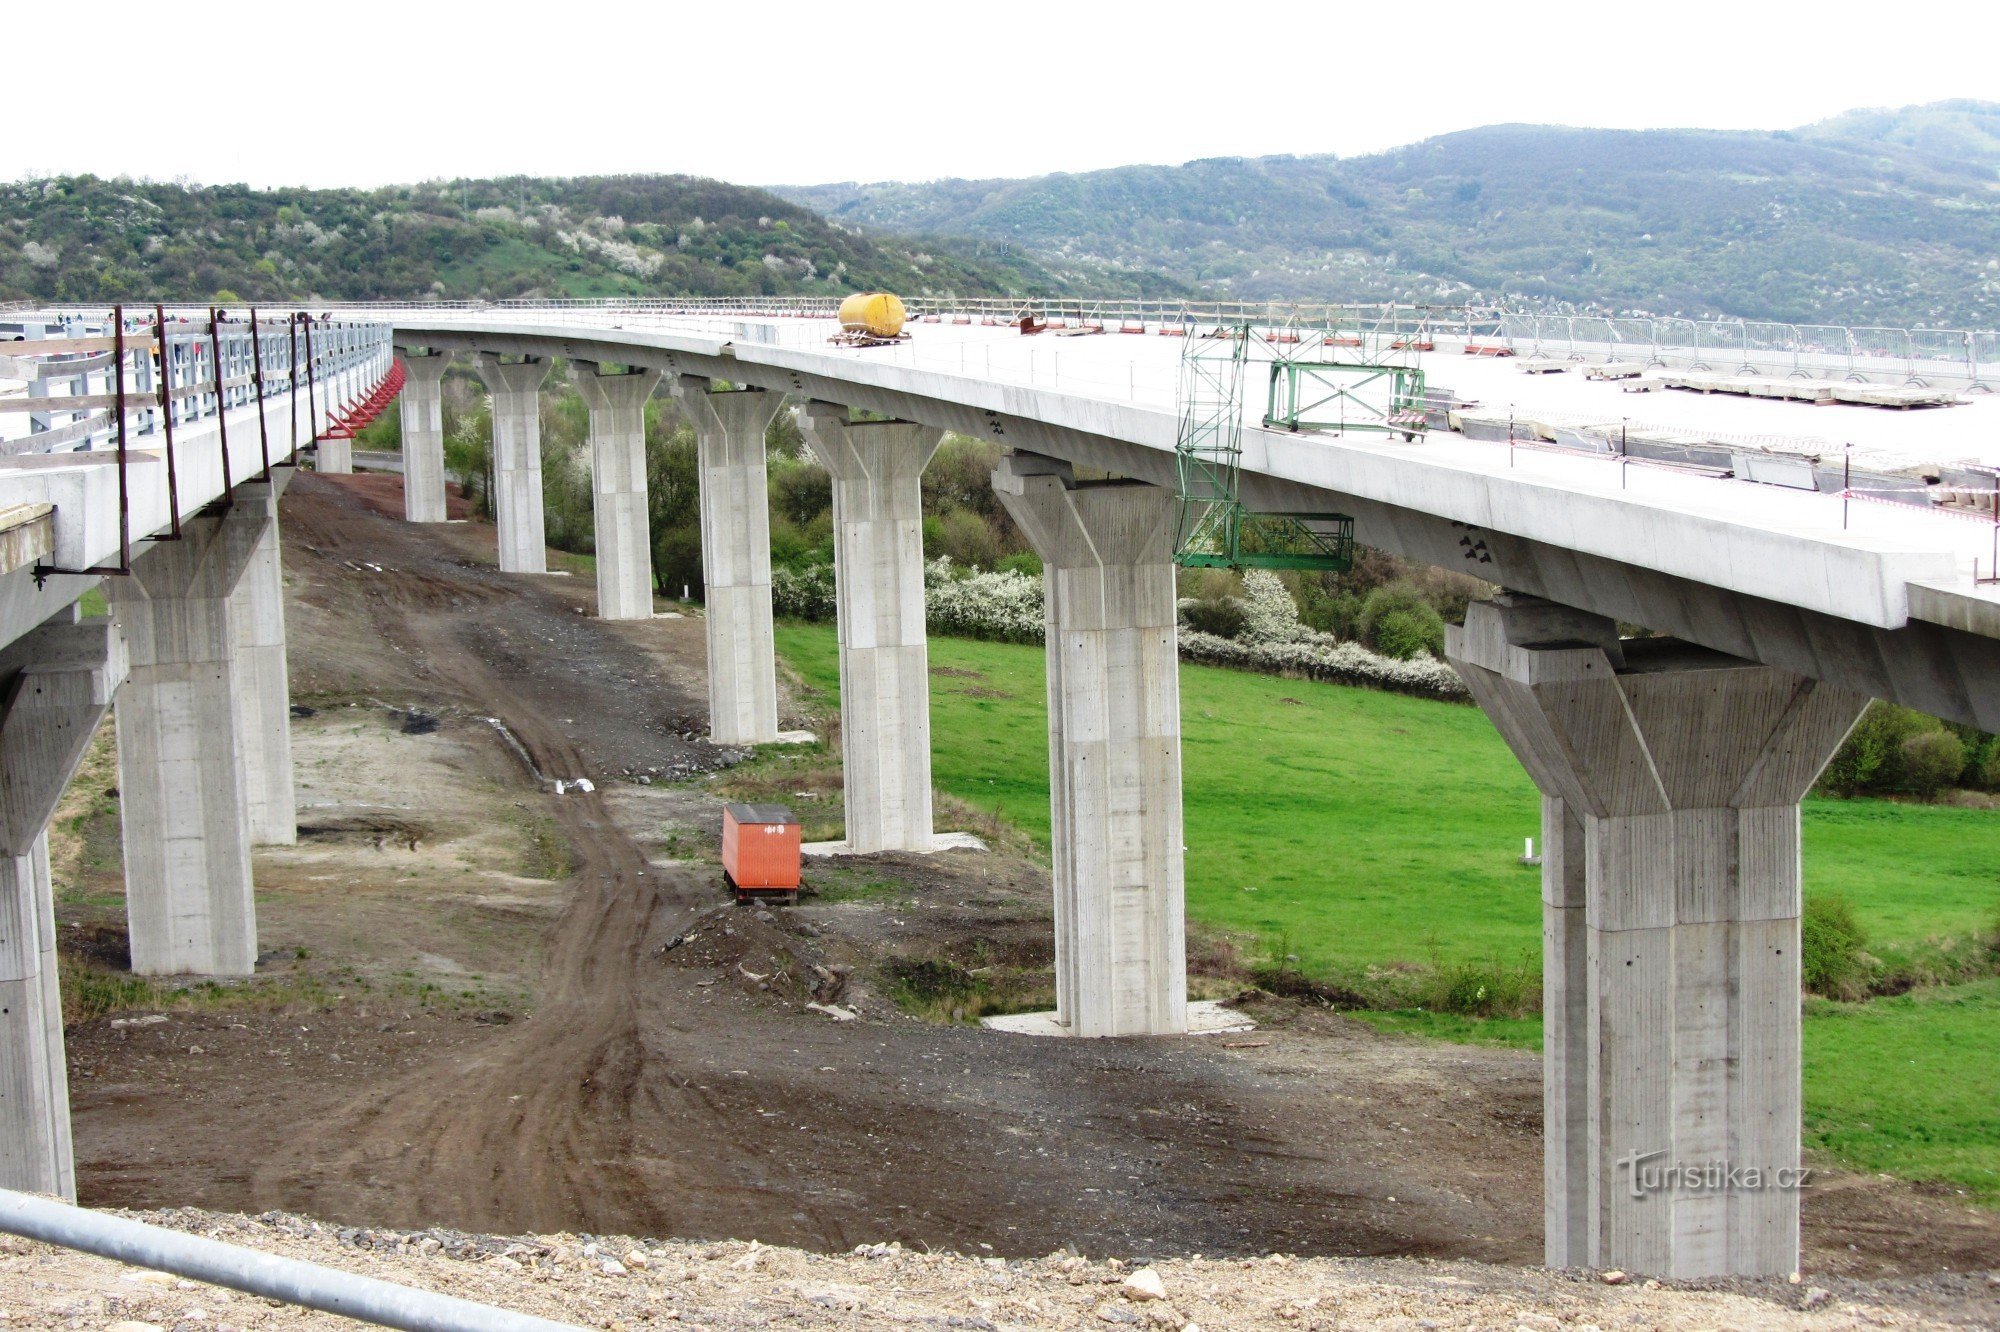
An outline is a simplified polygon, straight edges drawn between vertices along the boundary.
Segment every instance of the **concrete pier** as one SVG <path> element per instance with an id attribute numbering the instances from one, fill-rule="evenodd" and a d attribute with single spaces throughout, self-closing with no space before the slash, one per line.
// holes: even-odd
<path id="1" fill-rule="evenodd" d="M 133 969 L 136 973 L 247 976 L 255 969 L 256 931 L 251 872 L 249 811 L 237 697 L 243 686 L 232 609 L 232 593 L 273 518 L 266 503 L 243 502 L 184 521 L 182 540 L 159 542 L 135 557 L 131 576 L 105 580 L 113 615 L 126 638 L 131 670 L 116 705 L 124 859 Z"/>
<path id="2" fill-rule="evenodd" d="M 255 844 L 290 845 L 297 841 L 294 772 L 289 733 L 290 709 L 283 581 L 277 501 L 295 471 L 291 467 L 273 467 L 271 482 L 240 485 L 234 493 L 238 507 L 254 506 L 268 517 L 230 598 L 238 669 L 237 716 L 243 764 L 250 837 Z"/>
<path id="3" fill-rule="evenodd" d="M 1545 1240 L 1549 1265 L 1615 1268 L 1672 1278 L 1791 1273 L 1798 1265 L 1800 1118 L 1800 802 L 1867 702 L 1835 686 L 1670 639 L 1619 640 L 1613 621 L 1532 598 L 1506 595 L 1474 606 L 1448 639 L 1448 657 L 1544 795 Z"/>
<path id="4" fill-rule="evenodd" d="M 707 378 L 681 375 L 674 390 L 696 431 L 699 450 L 701 524 L 711 731 L 713 743 L 735 745 L 773 743 L 778 739 L 765 433 L 781 402 L 781 395 L 756 389 L 716 392 Z"/>
<path id="5" fill-rule="evenodd" d="M 648 619 L 652 616 L 653 589 L 644 414 L 645 405 L 660 377 L 658 371 L 648 370 L 606 375 L 593 362 L 573 361 L 573 378 L 589 411 L 589 432 L 594 498 L 596 572 L 600 617 L 608 619 Z"/>
<path id="6" fill-rule="evenodd" d="M 850 422 L 847 408 L 815 401 L 802 414 L 805 437 L 832 477 L 847 852 L 926 851 L 933 849 L 930 735 L 920 477 L 943 437 L 940 430 L 906 422 Z"/>
<path id="7" fill-rule="evenodd" d="M 28 633 L 0 653 L 0 681 L 4 681 L 5 710 L 0 722 L 0 937 L 0 1187 L 76 1198 L 46 825 L 127 671 L 123 639 L 108 619 L 87 622 L 52 622 Z"/>
<path id="8" fill-rule="evenodd" d="M 427 354 L 404 351 L 403 358 L 406 379 L 401 394 L 400 423 L 403 458 L 405 517 L 409 522 L 440 523 L 447 519 L 441 384 L 450 356 L 434 352 Z"/>
<path id="9" fill-rule="evenodd" d="M 477 360 L 479 374 L 491 394 L 495 516 L 498 532 L 498 564 L 502 572 L 540 574 L 547 572 L 540 438 L 540 391 L 549 365 L 537 357 L 509 363 L 490 353 L 480 353 Z"/>
<path id="10" fill-rule="evenodd" d="M 1174 565 L 1175 505 L 1171 491 L 1136 481 L 1075 483 L 1068 463 L 1016 453 L 1004 458 L 993 479 L 1000 500 L 1044 562 L 1058 1021 L 1074 1036 L 1177 1035 L 1187 1030 L 1184 863 Z"/>

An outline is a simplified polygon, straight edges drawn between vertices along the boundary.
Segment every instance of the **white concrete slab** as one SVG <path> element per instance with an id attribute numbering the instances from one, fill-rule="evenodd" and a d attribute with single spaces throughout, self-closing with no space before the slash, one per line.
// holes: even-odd
<path id="1" fill-rule="evenodd" d="M 934 833 L 930 845 L 913 852 L 905 848 L 904 853 L 933 854 L 956 850 L 984 852 L 990 849 L 984 840 L 969 832 Z M 855 852 L 845 840 L 803 843 L 801 853 L 806 856 L 831 857 L 873 853 Z"/>
<path id="2" fill-rule="evenodd" d="M 1224 1007 L 1222 1001 L 1191 1001 L 1186 1007 L 1188 1026 L 1186 1035 L 1192 1036 L 1247 1032 L 1256 1029 L 1254 1021 Z M 1073 1031 L 1059 1022 L 1057 1012 L 1047 1012 L 1001 1015 L 981 1019 L 981 1027 L 1013 1034 L 1042 1037 L 1072 1037 Z"/>

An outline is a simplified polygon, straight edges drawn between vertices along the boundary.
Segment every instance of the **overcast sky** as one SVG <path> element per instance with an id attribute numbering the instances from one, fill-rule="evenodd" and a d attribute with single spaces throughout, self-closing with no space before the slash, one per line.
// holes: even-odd
<path id="1" fill-rule="evenodd" d="M 1021 175 L 1234 154 L 1371 152 L 1451 130 L 1509 121 L 1616 127 L 1788 128 L 1851 108 L 2000 95 L 2000 2 L 1929 0 L 1898 25 L 1894 6 L 1687 1 L 1678 4 L 1238 3 L 968 3 L 851 0 L 604 4 L 477 3 L 153 3 L 132 6 L 19 4 L 3 25 L 14 63 L 8 132 L 0 136 L 0 177 L 81 172 L 277 185 L 365 185 L 459 176 L 686 172 L 748 184 Z"/>

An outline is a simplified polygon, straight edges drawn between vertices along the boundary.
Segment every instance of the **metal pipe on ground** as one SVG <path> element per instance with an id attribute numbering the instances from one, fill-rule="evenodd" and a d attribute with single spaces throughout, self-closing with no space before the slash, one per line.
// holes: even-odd
<path id="1" fill-rule="evenodd" d="M 0 1189 L 0 1231 L 263 1297 L 410 1332 L 581 1332 L 569 1325 L 189 1235 L 11 1190 Z"/>

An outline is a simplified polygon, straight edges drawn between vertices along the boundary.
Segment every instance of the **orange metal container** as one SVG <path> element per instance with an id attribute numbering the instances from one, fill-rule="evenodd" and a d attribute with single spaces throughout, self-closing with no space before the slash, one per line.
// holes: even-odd
<path id="1" fill-rule="evenodd" d="M 739 898 L 754 894 L 785 894 L 795 897 L 800 883 L 801 827 L 785 805 L 733 803 L 724 806 L 722 860 L 726 879 Z"/>

